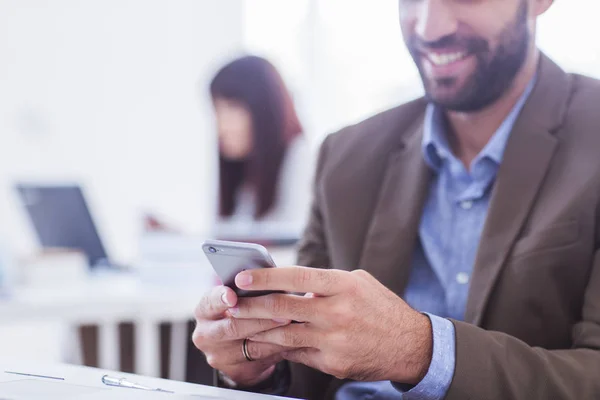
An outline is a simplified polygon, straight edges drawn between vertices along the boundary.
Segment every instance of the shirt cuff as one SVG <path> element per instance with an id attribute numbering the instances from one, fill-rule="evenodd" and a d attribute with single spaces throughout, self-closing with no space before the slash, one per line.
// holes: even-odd
<path id="1" fill-rule="evenodd" d="M 409 390 L 403 393 L 402 400 L 440 400 L 444 399 L 449 389 L 454 375 L 456 363 L 455 345 L 455 328 L 451 321 L 426 313 L 431 322 L 433 335 L 433 351 L 431 363 L 427 373 L 421 382 Z"/>

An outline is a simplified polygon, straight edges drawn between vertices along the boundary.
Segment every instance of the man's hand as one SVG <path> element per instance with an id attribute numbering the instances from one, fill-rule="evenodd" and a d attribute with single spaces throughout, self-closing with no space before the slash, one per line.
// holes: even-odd
<path id="1" fill-rule="evenodd" d="M 285 359 L 306 365 L 337 377 L 365 381 L 389 380 L 409 384 L 417 384 L 426 374 L 432 357 L 432 336 L 431 325 L 428 317 L 412 309 L 401 299 L 365 271 L 358 270 L 353 272 L 293 267 L 245 271 L 236 276 L 236 285 L 246 290 L 275 290 L 297 293 L 311 293 L 305 297 L 282 294 L 240 299 L 238 305 L 229 311 L 238 320 L 257 319 L 287 319 L 305 323 L 287 325 L 251 336 L 250 341 L 296 349 L 283 353 Z"/>
<path id="2" fill-rule="evenodd" d="M 275 365 L 283 359 L 281 352 L 287 349 L 282 346 L 274 344 L 253 342 L 249 341 L 247 345 L 249 356 L 257 361 L 250 362 L 245 359 L 242 349 L 244 339 L 252 335 L 289 324 L 290 320 L 276 321 L 269 319 L 250 319 L 246 320 L 234 319 L 227 311 L 230 307 L 235 307 L 238 302 L 236 294 L 229 288 L 222 286 L 214 289 L 201 300 L 195 311 L 197 323 L 193 336 L 194 345 L 205 354 L 208 364 L 224 373 L 238 384 L 242 386 L 252 386 L 266 380 L 273 373 Z"/>

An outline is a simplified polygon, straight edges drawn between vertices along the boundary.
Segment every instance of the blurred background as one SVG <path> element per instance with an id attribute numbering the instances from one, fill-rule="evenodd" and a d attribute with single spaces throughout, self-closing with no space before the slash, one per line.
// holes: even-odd
<path id="1" fill-rule="evenodd" d="M 324 135 L 390 107 L 422 95 L 418 73 L 404 47 L 397 20 L 397 0 L 59 0 L 0 0 L 0 288 L 0 355 L 82 363 L 180 379 L 201 379 L 190 374 L 189 323 L 196 300 L 216 281 L 201 252 L 202 240 L 215 237 L 220 218 L 219 189 L 220 127 L 209 85 L 223 65 L 251 53 L 266 58 L 283 78 L 302 128 L 303 150 L 288 170 L 278 182 L 296 200 L 295 211 L 307 208 L 314 156 Z M 600 4 L 590 0 L 559 0 L 540 21 L 538 46 L 566 70 L 600 77 L 600 45 L 589 39 L 600 36 L 600 27 L 595 20 Z M 88 212 L 100 243 L 106 256 L 104 268 L 89 268 L 90 256 L 84 249 L 52 245 L 52 234 L 82 222 L 69 220 L 69 216 Z M 267 234 L 253 232 L 257 222 L 249 222 L 241 235 L 229 234 L 222 238 L 245 239 L 269 245 L 278 263 L 286 264 L 294 261 L 293 245 L 299 231 L 269 230 Z M 62 220 L 47 221 L 35 211 L 36 200 L 51 208 L 69 205 Z M 81 188 L 56 200 L 46 198 L 43 189 L 60 187 Z M 282 214 L 275 223 L 287 228 L 288 217 Z"/>

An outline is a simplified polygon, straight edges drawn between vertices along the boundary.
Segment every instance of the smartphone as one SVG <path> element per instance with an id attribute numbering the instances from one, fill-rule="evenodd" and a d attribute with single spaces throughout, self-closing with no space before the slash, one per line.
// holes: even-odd
<path id="1" fill-rule="evenodd" d="M 240 297 L 255 297 L 273 293 L 282 293 L 274 291 L 248 291 L 240 289 L 236 286 L 234 281 L 237 274 L 245 270 L 264 268 L 275 268 L 276 266 L 266 248 L 257 244 L 243 243 L 215 240 L 206 240 L 202 246 L 204 252 L 213 268 L 225 286 L 229 287 Z"/>

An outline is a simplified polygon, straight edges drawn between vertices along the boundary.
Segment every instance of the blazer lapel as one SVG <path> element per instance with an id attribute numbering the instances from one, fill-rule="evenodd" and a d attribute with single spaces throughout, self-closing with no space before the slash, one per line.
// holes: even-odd
<path id="1" fill-rule="evenodd" d="M 536 86 L 516 123 L 506 148 L 493 191 L 488 214 L 481 238 L 474 268 L 465 317 L 465 321 L 479 325 L 492 290 L 509 253 L 525 222 L 534 203 L 559 141 L 553 134 L 563 119 L 570 85 L 569 78 L 562 70 L 546 57 L 542 55 Z"/>
<path id="2" fill-rule="evenodd" d="M 423 118 L 419 118 L 418 122 L 414 124 L 400 149 L 390 153 L 379 193 L 376 207 L 367 234 L 359 265 L 364 268 L 391 290 L 398 294 L 402 294 L 410 274 L 410 262 L 415 248 L 421 214 L 427 195 L 430 179 L 430 172 L 423 159 L 421 151 L 421 142 L 423 126 Z"/>

